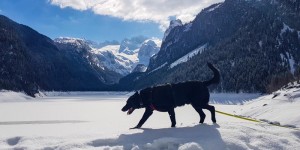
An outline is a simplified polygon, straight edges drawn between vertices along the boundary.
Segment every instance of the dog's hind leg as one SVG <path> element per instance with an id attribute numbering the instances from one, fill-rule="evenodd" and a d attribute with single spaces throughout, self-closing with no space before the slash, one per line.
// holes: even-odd
<path id="1" fill-rule="evenodd" d="M 198 123 L 203 123 L 205 119 L 206 116 L 201 107 L 199 107 L 193 106 L 193 107 L 198 113 L 200 117 L 200 122 Z"/>
<path id="2" fill-rule="evenodd" d="M 202 108 L 207 109 L 211 112 L 211 119 L 213 123 L 216 123 L 215 111 L 215 107 L 211 105 L 207 105 L 209 104 L 206 105 Z"/>
<path id="3" fill-rule="evenodd" d="M 152 109 L 147 107 L 141 119 L 136 127 L 135 127 L 131 129 L 137 128 L 141 128 L 141 127 L 153 113 L 153 110 Z"/>
<path id="4" fill-rule="evenodd" d="M 168 111 L 172 125 L 171 123 L 171 127 L 175 127 L 176 125 L 176 121 L 174 108 L 173 108 Z"/>

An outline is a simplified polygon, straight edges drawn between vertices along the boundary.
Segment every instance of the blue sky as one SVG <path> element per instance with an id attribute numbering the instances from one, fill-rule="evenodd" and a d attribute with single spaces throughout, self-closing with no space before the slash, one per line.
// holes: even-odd
<path id="1" fill-rule="evenodd" d="M 186 22 L 191 21 L 196 14 L 200 12 L 201 9 L 211 4 L 221 0 L 215 0 L 211 1 L 205 0 L 187 0 L 183 2 L 179 0 L 166 1 L 156 0 L 151 1 L 147 0 L 0 0 L 0 14 L 4 15 L 19 23 L 27 25 L 41 33 L 51 38 L 62 37 L 72 37 L 83 38 L 100 42 L 108 40 L 117 40 L 119 41 L 125 38 L 129 38 L 134 36 L 143 35 L 149 37 L 155 37 L 162 38 L 163 32 L 168 25 L 170 18 L 178 18 Z M 199 4 L 195 8 L 195 3 Z"/>

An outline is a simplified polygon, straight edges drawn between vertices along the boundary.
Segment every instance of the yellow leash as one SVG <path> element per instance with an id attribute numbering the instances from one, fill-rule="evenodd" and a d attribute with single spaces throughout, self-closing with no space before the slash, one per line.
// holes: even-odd
<path id="1" fill-rule="evenodd" d="M 221 114 L 233 117 L 241 119 L 250 121 L 255 122 L 261 122 L 261 121 L 253 119 L 240 116 L 231 114 L 216 110 L 216 112 Z"/>
<path id="2" fill-rule="evenodd" d="M 267 123 L 267 124 L 279 127 L 288 128 L 288 129 L 292 129 L 300 131 L 300 129 L 298 128 L 291 127 L 279 125 L 278 124 L 274 124 L 267 122 L 254 119 L 240 116 L 232 114 L 227 113 L 220 111 L 216 110 L 216 112 L 224 115 L 240 119 L 249 121 L 259 123 Z"/>

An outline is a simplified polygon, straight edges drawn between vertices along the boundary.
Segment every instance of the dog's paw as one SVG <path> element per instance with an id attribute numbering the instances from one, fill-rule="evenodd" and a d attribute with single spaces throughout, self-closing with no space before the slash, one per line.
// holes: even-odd
<path id="1" fill-rule="evenodd" d="M 204 123 L 204 119 L 200 119 L 199 123 L 202 124 Z"/>
<path id="2" fill-rule="evenodd" d="M 217 122 L 215 118 L 212 118 L 212 122 L 215 123 Z"/>

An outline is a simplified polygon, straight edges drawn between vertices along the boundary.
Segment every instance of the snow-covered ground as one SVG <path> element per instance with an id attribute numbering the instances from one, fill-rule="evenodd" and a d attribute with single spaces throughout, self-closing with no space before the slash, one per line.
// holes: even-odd
<path id="1" fill-rule="evenodd" d="M 143 113 L 143 109 L 137 110 L 131 115 L 126 115 L 121 109 L 127 98 L 133 93 L 119 92 L 72 92 L 68 93 L 54 92 L 47 93 L 43 96 L 35 99 L 28 97 L 21 93 L 17 93 L 5 91 L 0 91 L 0 149 L 41 149 L 45 150 L 60 149 L 103 149 L 108 150 L 131 149 L 135 150 L 144 149 L 154 150 L 159 149 L 168 149 L 172 150 L 177 149 L 183 150 L 222 149 L 300 149 L 300 132 L 297 128 L 293 129 L 274 126 L 264 123 L 257 123 L 226 116 L 221 114 L 217 114 L 217 125 L 211 122 L 209 113 L 205 110 L 207 117 L 204 124 L 198 124 L 200 118 L 194 109 L 189 105 L 175 109 L 177 122 L 177 128 L 170 128 L 171 124 L 167 113 L 155 112 L 144 125 L 142 129 L 129 130 L 129 128 L 135 126 L 140 119 Z M 271 95 L 257 98 L 259 94 L 212 94 L 212 100 L 217 110 L 239 114 L 276 121 L 278 115 L 288 115 L 285 117 L 293 117 L 299 115 L 300 110 L 295 109 L 300 107 L 298 95 L 296 94 L 289 95 L 294 99 L 281 101 L 285 93 L 281 92 L 278 96 L 271 100 Z M 299 127 L 299 118 L 298 121 L 287 122 L 293 125 Z M 277 110 L 280 105 L 284 106 L 281 111 Z M 291 93 L 300 93 L 299 89 Z M 266 104 L 266 106 L 260 106 Z"/>
<path id="2" fill-rule="evenodd" d="M 23 93 L 11 92 L 13 91 L 0 90 L 0 102 L 7 102 L 22 101 L 32 100 L 32 97 L 29 96 Z"/>
<path id="3" fill-rule="evenodd" d="M 240 115 L 258 119 L 264 121 L 272 123 L 279 124 L 285 126 L 296 127 L 300 128 L 300 84 L 294 83 L 293 85 L 291 84 L 287 87 L 277 91 L 272 94 L 263 96 L 256 99 L 252 101 L 247 102 L 243 105 L 237 106 L 233 113 Z"/>

